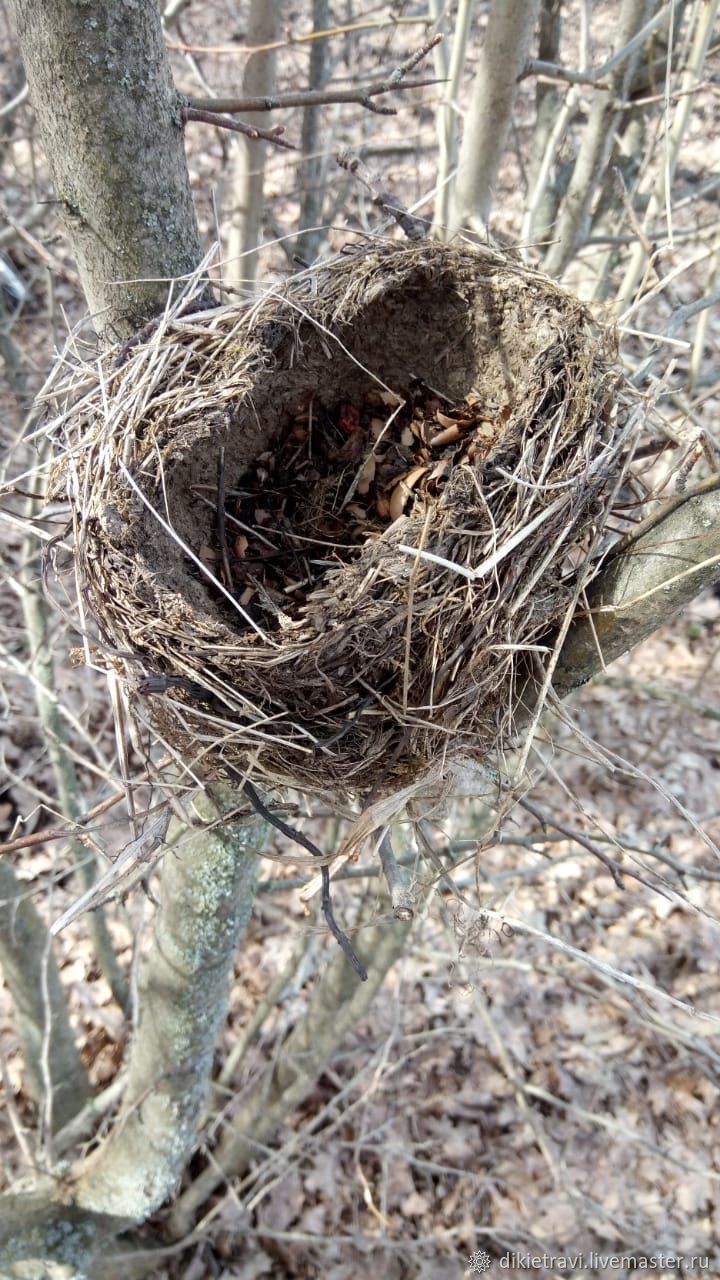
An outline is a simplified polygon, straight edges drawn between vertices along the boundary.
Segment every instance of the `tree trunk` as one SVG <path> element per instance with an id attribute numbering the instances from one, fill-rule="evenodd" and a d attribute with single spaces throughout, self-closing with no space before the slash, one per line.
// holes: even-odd
<path id="1" fill-rule="evenodd" d="M 63 214 L 95 326 L 102 336 L 122 338 L 139 329 L 165 306 L 169 280 L 194 270 L 200 257 L 200 247 L 184 152 L 180 97 L 175 90 L 166 54 L 158 4 L 148 0 L 136 4 L 76 3 L 72 0 L 11 0 L 33 103 L 57 198 Z"/>
<path id="2" fill-rule="evenodd" d="M 229 234 L 226 278 L 237 287 L 252 285 L 257 275 L 258 257 L 257 248 L 260 240 L 264 207 L 264 186 L 267 145 L 264 141 L 238 137 L 236 144 L 233 183 L 234 197 Z M 275 50 L 269 50 L 252 55 L 248 60 L 242 82 L 243 97 L 261 97 L 271 94 L 274 88 Z M 252 0 L 248 29 L 249 46 L 271 44 L 277 37 L 279 18 L 279 0 Z M 254 121 L 259 127 L 269 128 L 270 114 L 255 113 Z"/>
<path id="3" fill-rule="evenodd" d="M 518 79 L 527 60 L 539 7 L 539 0 L 493 0 L 469 110 L 466 117 L 459 159 L 459 166 L 450 220 L 450 231 L 466 228 L 479 233 L 484 232 L 494 198 L 494 189 L 510 126 Z"/>
<path id="4" fill-rule="evenodd" d="M 312 261 L 315 257 L 324 237 L 324 231 L 320 225 L 325 201 L 325 179 L 327 171 L 327 154 L 321 150 L 322 134 L 321 124 L 323 112 L 323 107 L 309 105 L 304 108 L 301 134 L 302 160 L 300 167 L 301 196 L 299 221 L 300 231 L 296 244 L 298 254 Z M 312 41 L 310 49 L 310 69 L 308 86 L 310 90 L 322 90 L 327 78 L 328 48 L 326 39 Z M 331 22 L 329 0 L 313 0 L 313 30 L 317 32 L 327 29 Z"/>

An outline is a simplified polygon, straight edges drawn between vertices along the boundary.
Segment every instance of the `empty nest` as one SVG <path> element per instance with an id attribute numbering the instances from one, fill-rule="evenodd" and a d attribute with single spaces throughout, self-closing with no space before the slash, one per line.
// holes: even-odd
<path id="1" fill-rule="evenodd" d="M 199 775 L 214 776 L 226 767 L 260 783 L 367 801 L 400 792 L 463 761 L 482 761 L 512 738 L 518 673 L 552 653 L 552 636 L 597 568 L 595 549 L 616 480 L 623 441 L 614 339 L 571 294 L 517 260 L 491 249 L 377 242 L 348 252 L 269 291 L 252 307 L 224 305 L 199 312 L 200 283 L 150 329 L 91 365 L 75 363 L 52 390 L 57 410 L 49 430 L 63 446 L 53 485 L 64 484 L 74 513 L 76 567 L 84 606 L 92 611 L 108 651 L 174 751 Z"/>

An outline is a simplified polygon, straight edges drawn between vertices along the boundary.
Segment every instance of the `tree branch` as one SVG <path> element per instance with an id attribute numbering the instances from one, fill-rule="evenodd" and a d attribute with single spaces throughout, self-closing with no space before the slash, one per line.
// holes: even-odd
<path id="1" fill-rule="evenodd" d="M 397 920 L 368 927 L 374 903 L 369 900 L 357 934 L 357 948 L 367 965 L 369 977 L 367 983 L 359 984 L 342 954 L 336 954 L 321 977 L 311 998 L 307 1012 L 287 1037 L 272 1063 L 259 1078 L 240 1109 L 225 1129 L 221 1141 L 213 1153 L 213 1161 L 191 1185 L 178 1202 L 171 1220 L 173 1236 L 180 1237 L 187 1231 L 197 1210 L 223 1179 L 243 1174 L 259 1145 L 271 1139 L 281 1123 L 311 1092 L 323 1066 L 351 1028 L 355 1027 L 369 1007 L 389 970 L 405 949 L 410 925 Z"/>
<path id="2" fill-rule="evenodd" d="M 396 107 L 377 106 L 371 99 L 391 91 L 399 91 L 436 85 L 442 81 L 433 78 L 411 81 L 395 85 L 369 86 L 365 89 L 340 89 L 304 90 L 260 97 L 202 98 L 187 98 L 188 107 L 213 112 L 256 112 L 287 109 L 297 107 L 313 107 L 346 103 L 362 105 L 375 114 L 397 115 Z"/>
<path id="3" fill-rule="evenodd" d="M 327 152 L 321 144 L 321 125 L 323 113 L 317 104 L 304 104 L 301 133 L 302 159 L 299 172 L 300 188 L 299 234 L 294 247 L 295 253 L 312 261 L 315 257 L 323 237 L 322 220 L 326 194 Z M 318 40 L 310 45 L 309 88 L 311 92 L 322 92 L 328 78 L 328 46 L 326 41 Z M 313 30 L 320 31 L 327 27 L 330 20 L 330 0 L 312 0 Z"/>
<path id="4" fill-rule="evenodd" d="M 559 276 L 574 256 L 581 226 L 594 194 L 603 181 L 613 148 L 615 124 L 620 114 L 620 104 L 625 101 L 642 42 L 639 38 L 644 29 L 643 18 L 646 12 L 646 0 L 623 0 L 618 20 L 618 50 L 606 66 L 613 66 L 609 90 L 598 89 L 582 139 L 567 192 L 561 206 L 553 243 L 548 248 L 543 265 L 548 274 Z"/>
<path id="5" fill-rule="evenodd" d="M 378 181 L 358 156 L 346 149 L 337 154 L 336 161 L 338 165 L 356 178 L 368 190 L 373 204 L 381 209 L 395 219 L 410 240 L 418 240 L 424 238 L 430 229 L 429 220 L 411 214 L 401 202 L 390 192 L 380 189 Z"/>
<path id="6" fill-rule="evenodd" d="M 265 130 L 259 127 L 234 120 L 218 111 L 204 110 L 188 105 L 181 110 L 184 121 L 197 121 L 242 134 L 252 140 L 264 140 L 282 149 L 298 150 L 294 145 L 282 137 L 284 126 L 278 126 L 269 130 Z"/>
<path id="7" fill-rule="evenodd" d="M 0 860 L 0 966 L 16 1009 L 18 1029 L 31 1093 L 41 1110 L 47 1108 L 51 1132 L 61 1128 L 76 1116 L 90 1096 L 90 1086 L 76 1046 L 68 1015 L 65 995 L 50 944 L 47 927 L 37 912 L 29 894 L 29 884 L 17 879 L 9 862 Z"/>
<path id="8" fill-rule="evenodd" d="M 265 111 L 301 106 L 307 107 L 341 103 L 356 103 L 381 114 L 396 114 L 396 108 L 377 107 L 371 99 L 393 91 L 425 86 L 439 83 L 435 79 L 410 82 L 405 82 L 405 77 L 444 39 L 439 32 L 382 80 L 374 82 L 361 89 L 315 89 L 271 95 L 248 96 L 239 98 L 186 98 L 186 108 L 212 112 L 242 112 Z"/>
<path id="9" fill-rule="evenodd" d="M 581 616 L 572 624 L 562 649 L 553 681 L 554 690 L 561 698 L 602 671 L 606 665 L 639 643 L 672 618 L 702 590 L 718 578 L 720 563 L 720 490 L 714 488 L 689 498 L 641 537 L 624 553 L 613 559 L 588 590 L 589 615 Z"/>

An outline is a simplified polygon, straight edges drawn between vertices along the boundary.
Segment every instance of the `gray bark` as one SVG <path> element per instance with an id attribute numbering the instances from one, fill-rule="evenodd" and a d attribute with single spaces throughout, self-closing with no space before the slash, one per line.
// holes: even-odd
<path id="1" fill-rule="evenodd" d="M 79 1273 L 101 1251 L 104 1242 L 132 1224 L 141 1223 L 171 1195 L 194 1148 L 197 1124 L 205 1103 L 216 1033 L 226 1008 L 229 975 L 240 938 L 250 914 L 263 829 L 254 821 L 251 826 L 202 831 L 165 857 L 160 904 L 151 944 L 142 962 L 139 981 L 140 1019 L 130 1056 L 127 1088 L 120 1114 L 108 1138 L 62 1182 L 48 1181 L 25 1195 L 0 1196 L 0 1266 L 2 1275 L 44 1276 L 47 1262 L 76 1266 Z M 199 803 L 203 820 L 215 816 L 206 799 Z M 38 1268 L 26 1272 L 19 1266 L 32 1263 Z"/>
<path id="2" fill-rule="evenodd" d="M 120 1117 L 107 1143 L 81 1166 L 75 1186 L 74 1203 L 85 1208 L 141 1222 L 170 1196 L 194 1147 L 197 1123 L 205 1103 L 216 1036 L 226 1008 L 228 980 L 240 938 L 251 912 L 260 849 L 264 841 L 264 829 L 254 820 L 250 826 L 201 831 L 184 846 L 166 853 L 162 876 L 161 907 L 155 922 L 153 944 L 142 963 L 139 984 L 140 1019 L 130 1057 L 127 1088 Z M 195 803 L 206 821 L 216 816 L 205 796 Z"/>
<path id="3" fill-rule="evenodd" d="M 623 554 L 617 556 L 590 588 L 588 598 L 592 621 L 580 616 L 571 626 L 561 653 L 553 684 L 557 693 L 562 697 L 600 673 L 603 667 L 638 644 L 671 619 L 701 591 L 720 577 L 720 490 L 714 489 L 691 498 L 643 535 Z"/>
<path id="4" fill-rule="evenodd" d="M 551 137 L 562 102 L 563 94 L 557 85 L 539 80 L 536 89 L 536 120 L 532 143 L 532 160 L 530 170 L 530 189 L 534 188 L 539 176 L 547 146 Z M 562 20 L 562 0 L 542 0 L 540 15 L 538 51 L 539 60 L 554 63 L 559 61 Z M 549 236 L 559 200 L 556 181 L 545 184 L 542 196 L 528 226 L 528 237 L 533 240 L 542 240 Z"/>
<path id="5" fill-rule="evenodd" d="M 159 7 L 155 2 L 110 4 L 95 0 L 11 0 L 31 94 L 57 198 L 63 214 L 91 312 L 99 333 L 123 338 L 140 328 L 166 304 L 167 280 L 192 271 L 201 255 L 184 154 L 180 99 L 174 87 L 164 47 Z"/>

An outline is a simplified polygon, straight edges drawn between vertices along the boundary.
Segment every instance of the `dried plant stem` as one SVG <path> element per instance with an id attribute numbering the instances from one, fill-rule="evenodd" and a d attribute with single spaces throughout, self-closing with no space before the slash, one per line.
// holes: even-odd
<path id="1" fill-rule="evenodd" d="M 425 219 L 413 214 L 390 192 L 380 188 L 379 180 L 371 172 L 359 157 L 346 148 L 337 154 L 336 161 L 338 165 L 356 178 L 368 190 L 373 204 L 394 218 L 409 240 L 420 240 L 428 234 L 429 224 Z"/>
<path id="2" fill-rule="evenodd" d="M 322 895 L 321 900 L 323 914 L 329 929 L 344 952 L 361 981 L 367 981 L 367 971 L 359 959 L 349 939 L 336 921 L 332 904 L 329 867 L 326 861 L 321 870 Z M 244 781 L 242 788 L 256 810 L 265 820 L 292 841 L 307 849 L 315 857 L 324 858 L 322 851 L 302 833 L 291 827 L 265 806 L 255 789 L 249 781 Z M 237 771 L 228 766 L 231 776 L 238 777 Z"/>
<path id="3" fill-rule="evenodd" d="M 389 831 L 383 835 L 379 848 L 379 856 L 390 895 L 394 915 L 396 919 L 403 921 L 411 921 L 415 914 L 414 910 L 413 899 L 394 853 Z"/>

